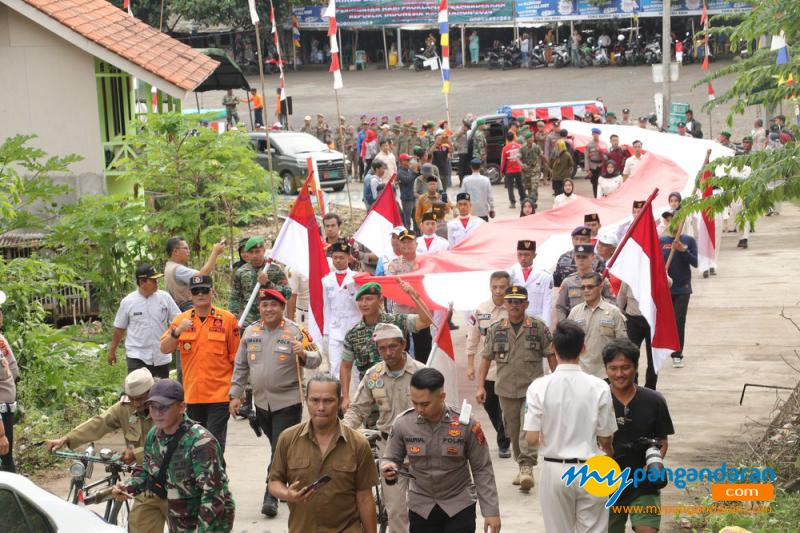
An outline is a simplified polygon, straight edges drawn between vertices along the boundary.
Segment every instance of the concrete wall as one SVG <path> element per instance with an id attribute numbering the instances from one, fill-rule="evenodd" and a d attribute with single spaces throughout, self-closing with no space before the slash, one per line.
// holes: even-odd
<path id="1" fill-rule="evenodd" d="M 85 158 L 71 166 L 72 175 L 59 178 L 74 188 L 74 197 L 105 192 L 94 64 L 93 57 L 6 7 L 0 3 L 0 141 L 17 134 L 35 134 L 39 137 L 30 143 L 41 148 L 51 155 L 79 154 Z"/>

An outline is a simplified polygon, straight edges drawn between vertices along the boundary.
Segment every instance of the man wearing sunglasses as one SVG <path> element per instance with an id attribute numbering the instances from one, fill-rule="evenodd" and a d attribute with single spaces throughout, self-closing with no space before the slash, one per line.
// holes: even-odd
<path id="1" fill-rule="evenodd" d="M 574 261 L 577 271 L 566 277 L 561 285 L 556 298 L 556 310 L 557 322 L 566 319 L 572 309 L 584 301 L 581 282 L 581 275 L 597 270 L 593 267 L 596 256 L 593 245 L 588 243 L 580 243 L 573 246 Z M 611 303 L 615 300 L 609 281 L 603 280 L 602 297 Z M 602 262 L 601 272 L 606 263 Z"/>
<path id="2" fill-rule="evenodd" d="M 580 280 L 584 302 L 574 307 L 568 317 L 582 328 L 585 334 L 585 342 L 586 350 L 581 354 L 579 363 L 582 370 L 587 373 L 604 379 L 606 375 L 602 356 L 603 348 L 611 341 L 615 339 L 627 339 L 627 335 L 624 317 L 618 308 L 601 297 L 603 278 L 597 272 L 589 272 L 581 275 Z"/>
<path id="3" fill-rule="evenodd" d="M 189 282 L 193 308 L 178 315 L 161 337 L 161 352 L 166 353 L 179 349 L 186 393 L 187 415 L 209 430 L 215 437 L 224 451 L 227 431 L 229 399 L 228 394 L 232 377 L 235 357 L 239 346 L 240 332 L 236 317 L 228 311 L 212 305 L 212 278 L 208 276 L 193 276 Z"/>

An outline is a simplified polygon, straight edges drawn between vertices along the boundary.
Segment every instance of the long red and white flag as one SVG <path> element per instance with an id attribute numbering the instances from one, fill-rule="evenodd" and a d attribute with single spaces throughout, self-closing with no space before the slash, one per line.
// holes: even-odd
<path id="1" fill-rule="evenodd" d="M 330 0 L 322 16 L 328 18 L 328 34 L 330 46 L 331 63 L 329 71 L 333 73 L 334 81 L 333 89 L 337 90 L 343 88 L 343 84 L 339 56 L 339 49 L 337 37 L 337 24 L 335 16 L 335 0 Z"/>
<path id="2" fill-rule="evenodd" d="M 286 100 L 284 71 L 281 50 L 279 40 L 278 27 L 276 23 L 274 7 L 272 1 L 270 0 L 270 16 L 271 32 L 273 36 L 274 45 L 278 56 L 278 64 L 280 79 L 279 77 L 280 89 L 280 101 Z M 265 121 L 266 117 L 264 117 Z"/>
<path id="3" fill-rule="evenodd" d="M 308 279 L 309 293 L 309 306 L 308 325 L 311 336 L 316 342 L 321 342 L 324 323 L 322 278 L 326 276 L 330 270 L 321 240 L 320 233 L 307 186 L 304 184 L 300 191 L 293 207 L 280 231 L 270 254 L 271 259 L 283 263 L 297 273 Z"/>
<path id="4" fill-rule="evenodd" d="M 634 296 L 638 302 L 640 310 L 650 326 L 650 332 L 655 371 L 659 372 L 664 362 L 675 352 L 680 351 L 680 345 L 663 255 L 652 210 L 652 196 L 645 204 L 640 217 L 634 221 L 627 233 L 627 239 L 623 241 L 609 272 L 629 285 Z"/>
<path id="5" fill-rule="evenodd" d="M 698 233 L 697 237 L 698 253 L 698 268 L 702 273 L 712 268 L 716 268 L 716 226 L 714 214 L 707 210 L 703 210 L 698 218 Z M 701 179 L 702 196 L 704 199 L 709 198 L 713 195 L 713 188 L 707 181 L 711 176 L 710 170 L 706 170 Z"/>
<path id="6" fill-rule="evenodd" d="M 354 239 L 366 247 L 379 257 L 384 256 L 393 256 L 391 244 L 391 232 L 394 227 L 403 226 L 402 219 L 396 199 L 393 186 L 393 176 L 381 192 L 361 225 L 354 235 Z"/>
<path id="7" fill-rule="evenodd" d="M 438 370 L 444 375 L 445 381 L 444 387 L 447 403 L 455 406 L 459 406 L 457 371 L 455 357 L 455 352 L 449 327 L 449 313 L 444 313 L 444 317 L 439 325 L 435 340 L 430 354 L 428 359 L 427 366 Z"/>

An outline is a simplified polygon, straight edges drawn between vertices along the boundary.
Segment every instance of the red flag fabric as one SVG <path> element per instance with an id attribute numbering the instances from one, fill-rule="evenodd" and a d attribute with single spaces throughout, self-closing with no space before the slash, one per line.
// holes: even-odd
<path id="1" fill-rule="evenodd" d="M 716 242 L 716 228 L 714 215 L 707 210 L 703 210 L 699 218 L 697 241 L 698 249 L 698 270 L 705 271 L 712 267 L 716 268 L 715 260 Z M 704 199 L 713 196 L 713 187 L 707 182 L 711 176 L 710 170 L 706 170 L 701 179 L 702 196 Z"/>
<path id="2" fill-rule="evenodd" d="M 386 185 L 371 208 L 364 221 L 354 235 L 354 239 L 365 246 L 378 256 L 387 256 L 392 253 L 390 233 L 394 227 L 403 226 L 402 219 L 395 195 L 393 184 L 394 178 L 390 178 Z"/>
<path id="3" fill-rule="evenodd" d="M 455 352 L 449 327 L 449 313 L 445 313 L 443 318 L 440 322 L 432 350 L 429 356 L 427 366 L 440 371 L 445 376 L 445 383 L 444 387 L 447 403 L 454 405 L 458 405 L 458 392 L 457 371 L 455 359 Z"/>

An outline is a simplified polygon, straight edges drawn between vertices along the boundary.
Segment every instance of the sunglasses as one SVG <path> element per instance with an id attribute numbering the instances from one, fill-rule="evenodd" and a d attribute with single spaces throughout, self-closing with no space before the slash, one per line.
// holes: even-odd
<path id="1" fill-rule="evenodd" d="M 192 295 L 209 294 L 211 289 L 209 288 L 202 287 L 200 288 L 192 288 L 190 291 Z"/>
<path id="2" fill-rule="evenodd" d="M 598 287 L 600 285 L 596 284 L 593 284 L 589 285 L 583 285 L 581 286 L 582 290 L 586 291 L 587 290 L 591 290 Z"/>

